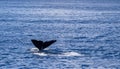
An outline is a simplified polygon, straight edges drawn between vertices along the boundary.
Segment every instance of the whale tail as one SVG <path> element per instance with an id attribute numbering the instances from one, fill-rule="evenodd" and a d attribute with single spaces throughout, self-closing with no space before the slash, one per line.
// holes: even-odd
<path id="1" fill-rule="evenodd" d="M 31 40 L 32 42 L 35 46 L 36 47 L 40 50 L 42 50 L 46 48 L 55 42 L 56 42 L 56 40 L 52 40 L 44 42 L 40 40 L 31 39 L 33 40 Z"/>

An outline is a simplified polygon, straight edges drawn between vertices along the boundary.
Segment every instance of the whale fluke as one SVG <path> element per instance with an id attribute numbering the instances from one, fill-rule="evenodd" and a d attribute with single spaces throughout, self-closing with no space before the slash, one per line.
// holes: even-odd
<path id="1" fill-rule="evenodd" d="M 40 50 L 42 50 L 46 48 L 55 42 L 56 42 L 56 40 L 52 40 L 43 42 L 44 41 L 38 40 L 33 39 L 31 40 L 32 42 L 35 46 L 36 47 Z"/>

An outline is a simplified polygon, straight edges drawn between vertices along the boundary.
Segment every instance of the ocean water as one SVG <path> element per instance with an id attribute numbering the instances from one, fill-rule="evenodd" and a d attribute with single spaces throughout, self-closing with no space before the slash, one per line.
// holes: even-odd
<path id="1" fill-rule="evenodd" d="M 0 69 L 120 69 L 120 1 L 118 0 L 0 0 Z M 38 51 L 33 44 L 32 45 L 31 39 L 36 39 L 44 41 L 55 39 L 58 41 L 52 45 L 44 50 L 43 52 L 38 52 Z"/>

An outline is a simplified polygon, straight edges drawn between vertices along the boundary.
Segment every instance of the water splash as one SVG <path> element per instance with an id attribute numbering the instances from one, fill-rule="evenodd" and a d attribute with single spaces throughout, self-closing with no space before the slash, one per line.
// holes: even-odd
<path id="1" fill-rule="evenodd" d="M 48 54 L 41 52 L 39 53 L 32 53 L 39 56 L 47 56 Z"/>
<path id="2" fill-rule="evenodd" d="M 33 52 L 33 54 L 40 56 L 49 56 L 47 55 L 52 56 L 84 56 L 82 54 L 75 52 L 69 52 L 57 53 L 50 52 L 40 51 L 36 48 L 33 48 L 29 51 Z"/>
<path id="3" fill-rule="evenodd" d="M 39 52 L 39 49 L 37 48 L 31 48 L 31 50 L 30 51 L 35 53 Z"/>

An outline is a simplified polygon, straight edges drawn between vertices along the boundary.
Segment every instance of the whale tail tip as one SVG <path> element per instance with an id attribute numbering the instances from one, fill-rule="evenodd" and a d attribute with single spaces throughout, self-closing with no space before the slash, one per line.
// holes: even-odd
<path id="1" fill-rule="evenodd" d="M 35 46 L 36 47 L 40 50 L 42 50 L 48 47 L 52 44 L 56 42 L 58 40 L 53 40 L 42 42 L 44 41 L 38 40 L 33 39 L 31 40 L 32 42 Z"/>

